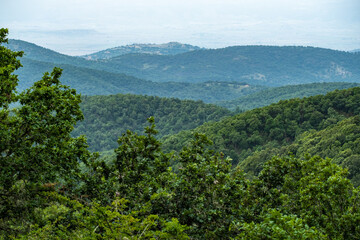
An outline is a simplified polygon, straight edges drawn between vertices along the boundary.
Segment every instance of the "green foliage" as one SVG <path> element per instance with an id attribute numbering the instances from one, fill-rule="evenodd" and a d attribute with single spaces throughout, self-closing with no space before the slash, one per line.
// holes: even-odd
<path id="1" fill-rule="evenodd" d="M 115 150 L 116 154 L 116 159 L 114 163 L 114 169 L 113 174 L 116 176 L 119 183 L 117 190 L 122 197 L 135 201 L 139 204 L 149 201 L 151 196 L 159 190 L 165 188 L 169 177 L 171 173 L 169 167 L 169 157 L 161 152 L 160 147 L 160 142 L 157 141 L 153 135 L 157 133 L 154 127 L 154 118 L 150 117 L 149 121 L 152 125 L 145 130 L 146 136 L 139 136 L 129 131 L 118 140 L 120 146 Z"/>
<path id="2" fill-rule="evenodd" d="M 307 240 L 312 239 L 316 240 L 325 239 L 329 239 L 324 235 L 322 234 L 314 228 L 310 228 L 305 224 L 304 224 L 302 219 L 297 217 L 296 215 L 282 215 L 279 211 L 275 210 L 270 210 L 264 217 L 263 221 L 257 224 L 253 222 L 249 223 L 245 223 L 240 226 L 233 226 L 238 227 L 241 232 L 235 239 L 246 239 L 259 240 L 284 239 L 293 240 L 291 239 Z"/>
<path id="3" fill-rule="evenodd" d="M 0 230 L 2 234 L 9 234 L 26 229 L 31 217 L 33 208 L 42 203 L 38 196 L 39 192 L 47 190 L 44 184 L 60 181 L 66 181 L 70 182 L 76 179 L 79 162 L 86 162 L 90 155 L 87 149 L 85 137 L 72 138 L 70 134 L 75 123 L 83 118 L 79 105 L 80 99 L 75 90 L 61 84 L 59 80 L 61 73 L 60 69 L 55 68 L 51 74 L 46 73 L 42 79 L 34 84 L 31 88 L 19 94 L 14 91 L 17 83 L 17 77 L 11 73 L 21 65 L 16 59 L 21 53 L 14 53 L 1 46 L 0 58 L 1 62 L 1 80 L 2 85 L 0 117 L 1 115 L 0 134 L 0 213 L 1 217 L 0 224 Z M 21 106 L 11 111 L 8 110 L 8 104 L 19 100 Z M 1 29 L 1 42 L 6 42 L 7 30 Z M 14 221 L 19 221 L 22 228 L 13 227 Z"/>
<path id="4" fill-rule="evenodd" d="M 117 147 L 116 139 L 123 133 L 129 130 L 139 133 L 146 127 L 146 119 L 151 116 L 155 117 L 160 138 L 162 136 L 176 133 L 182 130 L 192 129 L 208 121 L 219 121 L 222 117 L 231 115 L 230 111 L 213 105 L 205 104 L 200 101 L 196 101 L 163 98 L 146 96 L 126 95 L 116 94 L 118 95 L 102 96 L 82 97 L 81 109 L 85 117 L 85 121 L 79 122 L 71 135 L 78 136 L 83 134 L 87 136 L 91 151 L 99 151 L 110 150 Z"/>
<path id="5" fill-rule="evenodd" d="M 174 181 L 171 208 L 182 223 L 186 223 L 191 227 L 190 234 L 198 239 L 219 239 L 225 236 L 230 236 L 229 227 L 231 223 L 240 213 L 239 207 L 244 190 L 245 180 L 244 175 L 239 171 L 231 169 L 231 159 L 225 158 L 223 154 L 216 154 L 212 151 L 207 150 L 206 146 L 212 143 L 203 135 L 199 134 L 195 134 L 195 139 L 191 142 L 190 146 L 184 148 L 179 154 L 177 161 L 180 165 L 176 180 Z"/>
<path id="6" fill-rule="evenodd" d="M 177 239 L 181 240 L 190 238 L 184 233 L 186 226 L 180 225 L 176 218 L 166 222 L 161 220 L 157 215 L 149 215 L 145 217 L 141 216 L 141 212 L 146 211 L 143 209 L 140 211 L 133 211 L 129 213 L 125 213 L 127 201 L 124 199 L 117 198 L 109 205 L 105 207 L 97 203 L 93 203 L 90 205 L 85 205 L 78 202 L 55 194 L 52 194 L 47 197 L 55 202 L 43 209 L 37 209 L 38 225 L 33 225 L 30 232 L 19 239 Z M 160 227 L 164 230 L 159 231 Z"/>
<path id="7" fill-rule="evenodd" d="M 119 138 L 119 146 L 116 150 L 116 160 L 107 164 L 103 162 L 94 164 L 89 176 L 85 176 L 86 182 L 81 194 L 86 195 L 93 199 L 97 199 L 105 203 L 111 202 L 114 195 L 123 197 L 129 200 L 129 210 L 140 210 L 145 207 L 147 211 L 144 216 L 148 214 L 156 215 L 168 222 L 174 218 L 178 219 L 179 223 L 188 226 L 187 233 L 196 238 L 218 238 L 231 235 L 228 230 L 232 222 L 240 213 L 239 207 L 246 179 L 240 170 L 231 170 L 231 160 L 206 149 L 206 145 L 211 144 L 205 136 L 197 134 L 189 146 L 184 148 L 179 154 L 164 154 L 160 148 L 160 143 L 155 138 L 154 119 L 150 118 L 150 126 L 146 128 L 145 135 L 138 135 L 129 131 Z M 170 160 L 178 163 L 179 168 L 177 173 L 172 172 L 170 166 Z M 100 180 L 94 182 L 95 178 Z"/>
<path id="8" fill-rule="evenodd" d="M 190 237 L 196 239 L 221 239 L 225 238 L 246 239 L 330 239 L 359 239 L 360 211 L 359 190 L 354 188 L 347 176 L 347 171 L 335 164 L 331 160 L 318 157 L 303 159 L 293 157 L 275 158 L 266 163 L 257 180 L 248 181 L 239 168 L 231 169 L 231 160 L 208 149 L 207 145 L 212 144 L 204 135 L 196 134 L 190 144 L 177 154 L 172 154 L 172 160 L 178 163 L 179 167 L 176 173 L 169 171 L 169 155 L 163 154 L 159 147 L 159 143 L 152 135 L 156 133 L 153 128 L 153 119 L 150 119 L 151 126 L 146 129 L 147 136 L 139 136 L 129 132 L 121 138 L 114 169 L 102 175 L 106 179 L 100 189 L 108 182 L 113 182 L 115 195 L 124 196 L 129 200 L 129 210 L 125 211 L 128 216 L 133 210 L 142 212 L 139 216 L 145 217 L 155 215 L 167 223 L 176 217 L 179 223 L 188 227 L 183 228 Z M 105 176 L 114 173 L 115 178 Z M 156 173 L 156 168 L 162 170 Z"/>
<path id="9" fill-rule="evenodd" d="M 16 101 L 16 97 L 14 91 L 18 83 L 18 76 L 11 74 L 21 66 L 20 61 L 15 58 L 23 56 L 23 52 L 14 52 L 0 45 L 1 62 L 0 63 L 0 99 L 1 119 L 5 118 L 6 112 L 2 111 L 8 109 L 8 104 L 12 102 Z M 8 29 L 0 29 L 0 44 L 9 42 L 6 37 L 8 33 Z"/>
<path id="10" fill-rule="evenodd" d="M 358 210 L 360 206 L 359 192 L 346 177 L 347 171 L 335 164 L 329 159 L 323 159 L 319 157 L 314 157 L 303 160 L 292 157 L 286 157 L 284 158 L 274 158 L 266 163 L 263 170 L 259 176 L 259 180 L 255 180 L 253 185 L 250 189 L 253 193 L 248 201 L 249 205 L 259 213 L 265 217 L 264 220 L 255 216 L 254 221 L 262 224 L 266 223 L 268 209 L 276 209 L 286 215 L 294 215 L 301 219 L 305 225 L 318 230 L 321 233 L 328 236 L 332 239 L 358 239 L 360 236 L 359 221 L 360 219 Z"/>

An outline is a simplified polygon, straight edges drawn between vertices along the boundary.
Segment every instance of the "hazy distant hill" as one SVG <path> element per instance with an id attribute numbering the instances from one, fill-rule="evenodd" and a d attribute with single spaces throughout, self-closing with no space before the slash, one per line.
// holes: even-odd
<path id="1" fill-rule="evenodd" d="M 246 82 L 251 85 L 258 85 L 277 86 L 318 82 L 360 82 L 360 54 L 332 50 L 328 49 L 308 47 L 286 47 L 264 46 L 240 46 L 217 49 L 190 51 L 182 54 L 172 55 L 137 54 L 128 54 L 108 59 L 92 61 L 77 57 L 66 56 L 22 41 L 10 41 L 9 47 L 16 50 L 22 50 L 27 53 L 26 57 L 41 61 L 59 64 L 67 64 L 115 73 L 122 73 L 144 79 L 159 82 L 167 82 L 171 81 L 192 83 L 214 81 Z M 31 77 L 25 74 L 25 78 Z"/>
<path id="2" fill-rule="evenodd" d="M 225 107 L 231 110 L 248 110 L 269 105 L 272 103 L 275 103 L 279 101 L 294 98 L 300 98 L 312 96 L 320 94 L 325 94 L 328 92 L 338 89 L 338 90 L 360 86 L 360 83 L 345 83 L 340 82 L 336 83 L 316 83 L 296 85 L 283 86 L 283 87 L 270 88 L 241 97 L 240 98 L 227 101 L 223 101 L 215 103 L 220 106 Z"/>
<path id="3" fill-rule="evenodd" d="M 126 54 L 139 53 L 149 54 L 166 55 L 173 55 L 187 52 L 201 49 L 200 47 L 194 46 L 187 44 L 183 44 L 176 42 L 171 42 L 163 44 L 135 44 L 117 47 L 104 50 L 90 54 L 82 56 L 87 59 L 95 60 L 100 59 L 106 59 Z"/>

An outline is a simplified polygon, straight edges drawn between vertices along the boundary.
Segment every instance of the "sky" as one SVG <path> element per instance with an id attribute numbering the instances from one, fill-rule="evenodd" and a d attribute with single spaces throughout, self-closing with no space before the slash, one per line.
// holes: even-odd
<path id="1" fill-rule="evenodd" d="M 25 40 L 62 53 L 72 55 L 82 55 L 113 47 L 136 43 L 164 43 L 173 41 L 195 45 L 208 48 L 218 48 L 237 45 L 289 45 L 321 47 L 347 51 L 360 48 L 360 0 L 180 0 L 30 0 L 0 0 L 0 27 L 9 28 L 9 38 Z"/>

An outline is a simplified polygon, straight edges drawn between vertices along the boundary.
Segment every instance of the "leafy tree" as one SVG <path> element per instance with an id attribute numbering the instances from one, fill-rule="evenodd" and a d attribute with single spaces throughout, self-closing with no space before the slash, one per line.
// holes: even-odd
<path id="1" fill-rule="evenodd" d="M 173 189 L 172 205 L 171 209 L 175 210 L 176 215 L 181 223 L 187 223 L 191 228 L 190 234 L 198 239 L 207 238 L 217 239 L 231 236 L 229 229 L 231 222 L 240 216 L 240 208 L 241 200 L 244 194 L 244 188 L 246 181 L 241 171 L 231 169 L 231 159 L 226 157 L 221 153 L 214 153 L 213 151 L 206 149 L 206 146 L 212 144 L 205 135 L 199 134 L 195 134 L 195 139 L 179 153 L 178 160 L 180 166 L 176 181 L 174 182 Z"/>
<path id="2" fill-rule="evenodd" d="M 154 136 L 157 132 L 155 129 L 154 118 L 152 117 L 148 119 L 151 126 L 145 129 L 145 136 L 140 136 L 129 131 L 118 140 L 120 146 L 115 151 L 117 156 L 114 165 L 114 170 L 113 172 L 117 178 L 118 184 L 117 190 L 122 197 L 135 201 L 139 204 L 149 201 L 151 196 L 161 189 L 165 188 L 170 175 L 169 160 L 169 156 L 163 153 L 160 148 L 160 143 Z"/>
<path id="3" fill-rule="evenodd" d="M 86 162 L 90 155 L 87 149 L 85 137 L 71 138 L 70 133 L 77 121 L 83 118 L 79 105 L 80 97 L 75 90 L 61 84 L 59 79 L 62 71 L 56 67 L 51 74 L 45 73 L 42 79 L 34 84 L 34 86 L 20 94 L 16 93 L 15 89 L 18 79 L 12 72 L 20 67 L 20 63 L 16 58 L 23 54 L 18 52 L 13 52 L 0 45 L 0 82 L 1 86 L 0 105 L 0 116 L 1 120 L 0 129 L 0 212 L 1 217 L 0 224 L 0 231 L 5 234 L 9 234 L 13 231 L 19 230 L 11 226 L 16 225 L 26 227 L 31 218 L 33 208 L 40 203 L 39 192 L 47 190 L 48 184 L 52 186 L 61 181 L 74 181 L 77 174 L 79 162 Z M 0 29 L 0 43 L 6 42 L 7 29 Z M 9 111 L 9 104 L 19 101 L 20 107 Z"/>
<path id="4" fill-rule="evenodd" d="M 50 205 L 43 209 L 38 209 L 35 216 L 37 219 L 37 224 L 32 226 L 31 231 L 21 236 L 20 239 L 116 239 L 173 239 L 184 240 L 189 238 L 185 232 L 187 227 L 180 224 L 175 218 L 168 221 L 161 220 L 158 215 L 152 215 L 142 216 L 146 209 L 142 209 L 139 211 L 131 211 L 127 213 L 127 205 L 128 201 L 122 198 L 116 198 L 108 205 L 104 205 L 94 202 L 90 205 L 81 203 L 75 200 L 70 199 L 52 192 L 51 194 L 46 194 L 48 199 L 54 201 Z"/>
<path id="5" fill-rule="evenodd" d="M 331 239 L 358 239 L 360 236 L 360 227 L 359 209 L 360 205 L 359 190 L 354 188 L 349 179 L 345 178 L 348 172 L 332 162 L 331 159 L 323 159 L 319 157 L 314 157 L 303 160 L 291 156 L 283 158 L 276 157 L 265 164 L 264 168 L 259 176 L 259 180 L 255 180 L 249 190 L 252 193 L 248 201 L 250 209 L 254 209 L 252 221 L 260 226 L 269 221 L 268 218 L 277 213 L 270 209 L 277 209 L 283 215 L 293 215 L 297 218 L 301 219 L 302 225 L 315 229 L 320 233 L 327 236 Z M 268 231 L 264 225 L 263 231 L 263 235 Z M 283 223 L 279 222 L 280 228 L 284 228 Z M 251 226 L 256 227 L 253 223 Z"/>
<path id="6" fill-rule="evenodd" d="M 180 224 L 188 226 L 187 233 L 191 236 L 198 239 L 207 238 L 219 238 L 227 236 L 236 236 L 229 231 L 230 223 L 242 214 L 239 208 L 246 183 L 245 177 L 239 169 L 233 170 L 231 166 L 231 160 L 222 154 L 217 154 L 205 148 L 211 143 L 204 135 L 196 134 L 195 139 L 178 154 L 164 154 L 160 147 L 160 142 L 155 139 L 154 119 L 149 117 L 150 125 L 145 131 L 146 135 L 138 135 L 129 131 L 119 138 L 119 146 L 116 150 L 116 160 L 107 164 L 103 162 L 95 164 L 90 177 L 85 177 L 87 192 L 83 193 L 91 195 L 91 199 L 99 199 L 104 202 L 111 202 L 114 195 L 127 198 L 129 207 L 127 213 L 136 210 L 147 209 L 142 212 L 142 216 L 155 215 L 167 222 L 177 217 Z M 172 172 L 170 166 L 170 159 L 178 164 L 177 172 Z M 102 198 L 107 195 L 107 199 Z"/>
<path id="7" fill-rule="evenodd" d="M 258 223 L 257 224 L 253 222 L 249 223 L 245 223 L 240 226 L 232 226 L 242 231 L 235 239 L 269 240 L 274 239 L 286 239 L 290 240 L 292 239 L 307 240 L 312 239 L 317 240 L 324 239 L 328 239 L 326 235 L 323 234 L 317 230 L 313 227 L 311 228 L 304 224 L 302 219 L 299 218 L 295 215 L 282 215 L 279 211 L 275 210 L 270 210 L 265 216 L 262 222 Z"/>

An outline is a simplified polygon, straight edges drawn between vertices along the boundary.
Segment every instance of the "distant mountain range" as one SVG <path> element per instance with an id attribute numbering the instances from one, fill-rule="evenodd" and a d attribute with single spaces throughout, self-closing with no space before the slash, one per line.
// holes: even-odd
<path id="1" fill-rule="evenodd" d="M 90 54 L 81 56 L 89 60 L 106 59 L 119 56 L 121 55 L 138 53 L 143 54 L 169 55 L 174 55 L 187 52 L 201 49 L 200 47 L 194 46 L 187 44 L 183 44 L 176 42 L 171 42 L 163 44 L 135 44 L 111 48 Z"/>
<path id="2" fill-rule="evenodd" d="M 64 68 L 62 82 L 75 88 L 81 93 L 87 95 L 102 95 L 120 93 L 130 93 L 182 98 L 212 102 L 235 99 L 256 91 L 263 90 L 264 86 L 268 87 L 319 82 L 360 82 L 360 55 L 351 53 L 319 48 L 307 47 L 244 46 L 229 47 L 221 49 L 208 49 L 190 50 L 190 46 L 172 43 L 161 45 L 164 52 L 171 52 L 177 46 L 187 46 L 188 52 L 172 55 L 145 54 L 141 53 L 122 55 L 108 59 L 88 60 L 84 58 L 68 56 L 21 40 L 10 40 L 7 46 L 13 50 L 21 50 L 26 53 L 22 60 L 24 67 L 17 71 L 20 80 L 19 85 L 20 90 L 29 87 L 34 81 L 39 80 L 44 72 L 51 71 L 54 66 Z M 149 47 L 154 45 L 145 45 Z"/>

